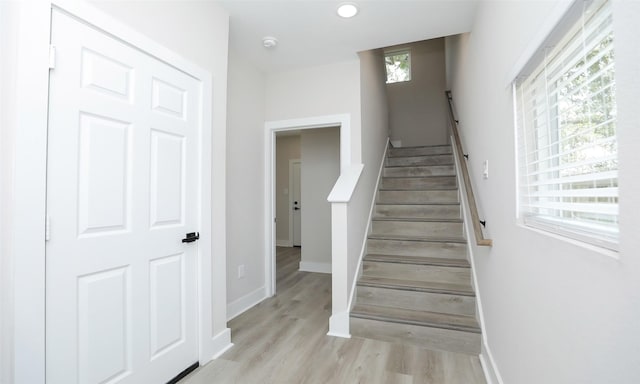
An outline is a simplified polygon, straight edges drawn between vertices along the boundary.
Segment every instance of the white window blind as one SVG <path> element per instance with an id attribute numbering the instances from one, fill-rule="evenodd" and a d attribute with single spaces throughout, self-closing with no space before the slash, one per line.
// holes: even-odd
<path id="1" fill-rule="evenodd" d="M 612 249 L 617 249 L 618 235 L 618 164 L 616 130 L 616 114 L 614 66 L 614 40 L 610 1 L 578 1 L 579 13 L 573 20 L 566 21 L 561 34 L 555 33 L 556 42 L 547 42 L 541 54 L 536 56 L 540 62 L 526 67 L 528 72 L 520 75 L 514 84 L 518 144 L 519 198 L 520 214 L 525 224 Z"/>

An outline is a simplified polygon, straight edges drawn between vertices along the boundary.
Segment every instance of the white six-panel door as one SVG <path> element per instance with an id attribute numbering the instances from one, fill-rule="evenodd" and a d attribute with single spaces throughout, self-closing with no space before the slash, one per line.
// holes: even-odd
<path id="1" fill-rule="evenodd" d="M 58 11 L 53 11 L 52 40 L 56 53 L 55 68 L 51 70 L 47 183 L 47 211 L 50 231 L 46 249 L 46 363 L 47 383 L 164 383 L 197 360 L 196 252 L 197 242 L 181 243 L 187 232 L 197 232 L 198 189 L 197 142 L 201 134 L 202 89 L 198 80 L 116 39 Z"/>

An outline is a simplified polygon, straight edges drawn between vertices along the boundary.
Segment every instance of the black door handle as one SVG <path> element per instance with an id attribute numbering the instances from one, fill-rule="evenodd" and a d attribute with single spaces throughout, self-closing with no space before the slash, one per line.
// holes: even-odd
<path id="1" fill-rule="evenodd" d="M 187 233 L 185 238 L 182 239 L 182 242 L 185 243 L 190 243 L 198 240 L 199 238 L 199 232 L 194 232 L 190 233 Z"/>
<path id="2" fill-rule="evenodd" d="M 300 210 L 300 208 L 298 207 L 294 207 L 294 210 Z"/>

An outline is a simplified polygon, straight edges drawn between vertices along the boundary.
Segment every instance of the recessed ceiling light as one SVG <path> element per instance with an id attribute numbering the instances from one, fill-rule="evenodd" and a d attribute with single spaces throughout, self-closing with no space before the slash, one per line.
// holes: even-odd
<path id="1" fill-rule="evenodd" d="M 343 3 L 338 6 L 337 10 L 337 14 L 341 17 L 346 18 L 350 18 L 355 16 L 358 12 L 358 8 L 356 4 L 354 3 Z"/>
<path id="2" fill-rule="evenodd" d="M 273 48 L 278 44 L 278 40 L 276 38 L 269 36 L 263 38 L 263 46 L 266 48 Z"/>

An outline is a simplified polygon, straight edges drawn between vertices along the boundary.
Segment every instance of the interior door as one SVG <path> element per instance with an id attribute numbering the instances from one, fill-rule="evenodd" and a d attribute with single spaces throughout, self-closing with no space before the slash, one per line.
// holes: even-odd
<path id="1" fill-rule="evenodd" d="M 50 74 L 50 102 L 47 189 L 47 210 L 49 237 L 46 248 L 46 383 L 165 383 L 198 360 L 196 288 L 197 242 L 181 242 L 187 232 L 196 232 L 198 191 L 197 142 L 200 132 L 201 91 L 199 81 L 123 42 L 57 10 L 52 14 L 52 43 L 56 51 L 56 63 Z"/>
<path id="2" fill-rule="evenodd" d="M 293 210 L 293 246 L 301 246 L 301 218 L 302 212 L 301 189 L 301 162 L 299 161 L 293 161 L 291 166 L 292 170 L 291 174 L 292 180 L 292 205 L 291 209 Z"/>

